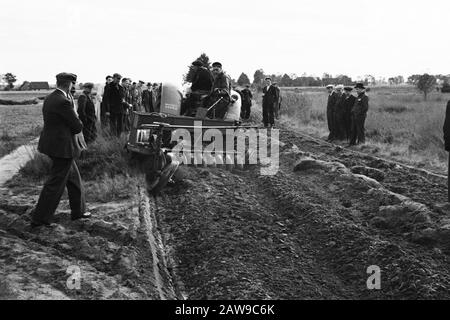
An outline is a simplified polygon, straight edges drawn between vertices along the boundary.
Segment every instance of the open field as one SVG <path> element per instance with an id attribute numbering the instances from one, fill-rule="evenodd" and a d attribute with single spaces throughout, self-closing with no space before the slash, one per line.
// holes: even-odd
<path id="1" fill-rule="evenodd" d="M 39 136 L 43 124 L 42 115 L 42 103 L 34 105 L 7 106 L 0 105 L 0 158 L 16 148 L 30 141 Z M 1 94 L 0 98 L 4 96 Z"/>
<path id="2" fill-rule="evenodd" d="M 447 155 L 443 147 L 443 135 L 442 130 L 445 113 L 445 108 L 450 95 L 434 92 L 430 94 L 426 102 L 421 95 L 414 87 L 404 87 L 393 87 L 373 88 L 367 93 L 369 97 L 369 110 L 366 122 L 366 128 L 367 144 L 361 148 L 367 152 L 409 163 L 421 167 L 426 167 L 443 173 L 446 169 Z M 292 127 L 322 138 L 326 137 L 328 133 L 326 118 L 326 108 L 327 94 L 324 88 L 282 88 L 283 103 L 281 111 L 282 117 L 282 122 Z"/>
<path id="3" fill-rule="evenodd" d="M 37 90 L 35 91 L 0 91 L 0 99 L 11 100 L 19 101 L 22 100 L 27 100 L 46 96 L 48 94 L 52 91 L 50 90 Z"/>

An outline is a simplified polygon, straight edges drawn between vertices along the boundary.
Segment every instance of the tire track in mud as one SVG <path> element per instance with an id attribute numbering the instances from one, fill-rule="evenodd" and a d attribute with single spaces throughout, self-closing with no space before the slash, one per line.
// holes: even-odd
<path id="1" fill-rule="evenodd" d="M 139 215 L 142 231 L 145 235 L 152 254 L 153 262 L 153 272 L 155 279 L 155 283 L 159 296 L 161 300 L 174 299 L 177 295 L 173 286 L 173 279 L 167 264 L 165 251 L 160 232 L 159 233 L 156 215 L 157 213 L 157 208 L 154 199 L 150 199 L 144 188 L 140 188 L 139 193 L 140 202 L 139 205 Z"/>

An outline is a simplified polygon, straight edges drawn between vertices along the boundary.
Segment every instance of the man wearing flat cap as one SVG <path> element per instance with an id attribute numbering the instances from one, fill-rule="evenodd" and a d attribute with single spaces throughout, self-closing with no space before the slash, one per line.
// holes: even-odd
<path id="1" fill-rule="evenodd" d="M 368 104 L 369 100 L 368 96 L 365 93 L 365 89 L 366 89 L 362 83 L 357 83 L 355 87 L 357 94 L 354 104 L 351 111 L 352 117 L 352 127 L 351 134 L 350 145 L 363 144 L 365 143 L 365 130 L 364 126 L 367 113 L 369 106 Z"/>
<path id="2" fill-rule="evenodd" d="M 95 106 L 91 95 L 94 84 L 89 82 L 83 84 L 83 92 L 78 99 L 78 113 L 79 117 L 83 124 L 83 135 L 87 144 L 92 142 L 97 138 L 96 123 L 97 120 Z"/>
<path id="3" fill-rule="evenodd" d="M 124 117 L 125 111 L 122 104 L 125 96 L 125 89 L 121 86 L 120 82 L 122 78 L 121 74 L 115 73 L 113 76 L 113 81 L 110 83 L 105 91 L 104 99 L 106 102 L 106 116 L 109 116 L 110 122 L 110 128 L 111 132 L 117 136 L 120 136 L 123 131 L 124 121 Z"/>
<path id="4" fill-rule="evenodd" d="M 198 59 L 192 63 L 191 68 L 192 76 L 190 92 L 186 95 L 186 99 L 182 106 L 181 114 L 185 115 L 189 115 L 196 114 L 196 110 L 203 105 L 204 101 L 204 97 L 210 95 L 212 90 L 214 79 L 212 74 L 210 70 L 204 66 L 203 62 Z"/>
<path id="5" fill-rule="evenodd" d="M 262 103 L 263 113 L 263 121 L 264 127 L 268 127 L 270 128 L 274 127 L 274 123 L 275 109 L 278 105 L 278 94 L 276 88 L 272 85 L 272 81 L 270 77 L 265 78 L 266 85 L 263 89 L 262 94 L 263 92 L 263 99 Z"/>
<path id="6" fill-rule="evenodd" d="M 216 90 L 226 91 L 229 94 L 231 91 L 231 78 L 224 72 L 222 68 L 222 64 L 219 62 L 214 62 L 212 65 L 212 72 L 214 80 L 213 85 L 213 91 Z"/>
<path id="7" fill-rule="evenodd" d="M 344 87 L 344 93 L 341 105 L 342 110 L 343 114 L 342 123 L 342 129 L 345 134 L 345 138 L 348 142 L 350 141 L 351 133 L 351 111 L 355 102 L 356 98 L 355 97 L 352 93 L 353 87 L 349 86 L 345 86 L 347 87 Z"/>
<path id="8" fill-rule="evenodd" d="M 111 75 L 107 75 L 109 76 L 106 76 L 106 81 L 103 87 L 100 87 L 98 91 L 98 96 L 100 99 L 100 117 L 101 127 L 105 129 L 108 123 L 108 118 L 106 115 L 107 107 L 107 103 L 105 97 L 109 96 L 108 95 L 107 91 L 109 88 L 110 83 L 113 82 L 113 78 Z"/>
<path id="9" fill-rule="evenodd" d="M 142 96 L 143 91 L 142 87 L 144 83 L 141 79 L 131 90 L 132 104 L 132 111 L 136 111 L 140 112 L 143 111 L 143 107 Z"/>
<path id="10" fill-rule="evenodd" d="M 335 129 L 334 138 L 337 140 L 345 140 L 346 138 L 344 126 L 344 111 L 343 104 L 345 97 L 344 92 L 343 94 L 344 86 L 345 85 L 340 84 L 335 87 L 336 99 L 335 106 L 334 104 L 333 111 L 333 120 Z"/>
<path id="11" fill-rule="evenodd" d="M 146 84 L 146 88 L 143 90 L 142 95 L 142 101 L 143 107 L 145 112 L 149 113 L 150 112 L 154 112 L 153 106 L 152 103 L 152 85 L 150 82 Z"/>
<path id="12" fill-rule="evenodd" d="M 192 81 L 191 91 L 194 92 L 210 93 L 213 85 L 214 79 L 211 71 L 206 68 L 200 60 L 197 60 L 192 63 L 192 68 L 194 73 Z"/>
<path id="13" fill-rule="evenodd" d="M 207 115 L 211 118 L 214 117 L 218 119 L 223 119 L 228 111 L 228 107 L 231 101 L 231 78 L 223 71 L 221 62 L 214 62 L 212 65 L 212 72 L 214 80 L 211 94 L 208 100 L 208 106 L 215 105 L 214 109 L 210 110 Z"/>
<path id="14" fill-rule="evenodd" d="M 90 217 L 90 213 L 85 212 L 85 196 L 81 178 L 78 168 L 74 160 L 77 152 L 74 143 L 74 135 L 79 134 L 82 130 L 83 126 L 74 109 L 69 94 L 74 82 L 76 82 L 76 75 L 68 73 L 61 73 L 56 76 L 57 82 L 57 89 L 44 99 L 43 109 L 44 127 L 41 133 L 38 146 L 38 151 L 50 157 L 52 161 L 52 165 L 49 178 L 45 183 L 40 195 L 36 208 L 32 213 L 32 226 L 49 226 L 53 221 L 54 215 L 64 191 L 67 188 L 69 199 L 72 220 Z"/>

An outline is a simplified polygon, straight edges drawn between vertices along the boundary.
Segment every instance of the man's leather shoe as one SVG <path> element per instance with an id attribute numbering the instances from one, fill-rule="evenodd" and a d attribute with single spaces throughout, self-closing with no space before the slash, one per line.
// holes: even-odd
<path id="1" fill-rule="evenodd" d="M 72 217 L 71 220 L 73 221 L 81 219 L 87 219 L 91 217 L 93 215 L 89 212 L 86 212 L 81 215 L 76 217 Z"/>

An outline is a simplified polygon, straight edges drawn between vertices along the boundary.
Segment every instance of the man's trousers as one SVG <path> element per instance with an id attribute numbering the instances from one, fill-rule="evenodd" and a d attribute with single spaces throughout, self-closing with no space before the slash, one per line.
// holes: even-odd
<path id="1" fill-rule="evenodd" d="M 67 188 L 72 219 L 82 216 L 85 212 L 85 196 L 81 178 L 78 168 L 73 158 L 57 158 L 51 157 L 52 161 L 52 165 L 49 178 L 45 183 L 40 195 L 36 208 L 32 215 L 33 222 L 41 224 L 43 223 L 47 224 L 52 222 L 52 219 L 65 189 Z"/>
<path id="2" fill-rule="evenodd" d="M 263 103 L 263 120 L 264 126 L 273 125 L 274 125 L 274 112 L 275 104 L 273 103 Z"/>
<path id="3" fill-rule="evenodd" d="M 114 134 L 119 137 L 123 131 L 124 121 L 124 114 L 122 113 L 110 113 L 110 129 L 112 134 Z"/>
<path id="4" fill-rule="evenodd" d="M 363 143 L 365 143 L 365 130 L 364 126 L 366 117 L 366 114 L 357 114 L 359 115 L 352 114 L 352 126 L 350 144 Z"/>

